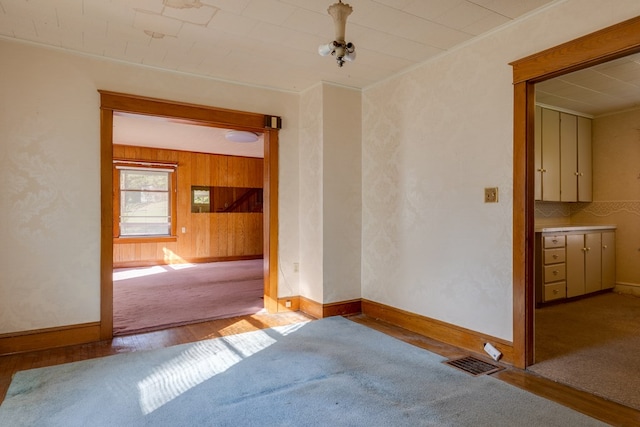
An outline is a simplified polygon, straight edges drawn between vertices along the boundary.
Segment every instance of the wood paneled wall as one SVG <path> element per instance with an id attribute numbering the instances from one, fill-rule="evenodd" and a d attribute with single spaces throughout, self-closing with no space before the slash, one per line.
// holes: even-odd
<path id="1" fill-rule="evenodd" d="M 229 259 L 260 258 L 263 254 L 263 213 L 191 213 L 191 186 L 227 186 L 263 188 L 263 159 L 218 155 L 152 148 L 117 145 L 113 144 L 113 158 L 120 159 L 172 162 L 177 163 L 177 236 L 175 241 L 132 243 L 125 243 L 117 238 L 114 242 L 114 267 L 126 267 L 185 262 L 202 262 Z"/>

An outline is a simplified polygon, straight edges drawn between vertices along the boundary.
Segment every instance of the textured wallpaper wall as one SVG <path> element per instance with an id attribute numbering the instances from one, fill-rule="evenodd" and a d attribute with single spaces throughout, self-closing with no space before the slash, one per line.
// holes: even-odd
<path id="1" fill-rule="evenodd" d="M 0 52 L 3 68 L 0 84 L 0 231 L 0 268 L 3 272 L 0 284 L 0 334 L 98 321 L 100 302 L 99 266 L 100 254 L 99 136 L 100 132 L 98 88 L 107 90 L 246 111 L 259 112 L 285 117 L 280 139 L 280 261 L 291 266 L 298 258 L 298 95 L 230 84 L 69 54 L 56 50 L 39 48 L 32 45 L 0 40 Z M 283 269 L 280 273 L 281 293 L 298 294 L 297 274 Z"/>
<path id="2" fill-rule="evenodd" d="M 362 215 L 362 167 L 361 142 L 362 134 L 361 91 L 325 84 L 323 90 L 323 189 L 324 291 L 323 302 L 328 303 L 361 298 Z"/>
<path id="3" fill-rule="evenodd" d="M 407 73 L 365 90 L 363 101 L 363 297 L 508 340 L 512 339 L 512 244 L 513 94 L 510 62 L 637 15 L 640 11 L 640 4 L 632 1 L 615 2 L 617 7 L 605 7 L 604 1 L 560 1 L 515 23 L 428 62 Z M 483 204 L 483 187 L 499 187 L 500 202 L 496 204 Z"/>
<path id="4" fill-rule="evenodd" d="M 0 333 L 94 321 L 99 318 L 99 254 L 100 234 L 99 149 L 98 138 L 99 132 L 98 95 L 94 83 L 72 64 L 56 58 L 52 52 L 39 53 L 34 49 L 19 50 L 17 45 L 0 42 L 0 54 L 3 58 L 3 78 L 0 82 L 0 204 L 0 269 L 2 273 L 0 288 Z M 74 100 L 73 104 L 66 102 L 71 96 Z"/>
<path id="5" fill-rule="evenodd" d="M 320 84 L 300 95 L 300 115 L 299 162 L 301 174 L 299 203 L 300 217 L 300 295 L 317 302 L 323 302 L 323 246 L 323 189 L 322 185 L 323 167 L 323 146 L 322 85 Z"/>

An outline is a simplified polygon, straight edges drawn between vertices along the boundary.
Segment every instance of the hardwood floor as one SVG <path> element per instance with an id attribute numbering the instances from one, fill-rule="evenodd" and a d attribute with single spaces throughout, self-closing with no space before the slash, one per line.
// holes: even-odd
<path id="1" fill-rule="evenodd" d="M 310 320 L 314 319 L 302 313 L 295 312 L 272 315 L 260 314 L 211 321 L 178 327 L 155 332 L 117 337 L 110 341 L 25 353 L 0 356 L 0 402 L 4 399 L 13 374 L 18 371 L 128 352 L 155 349 L 180 344 Z M 640 426 L 640 412 L 618 404 L 546 379 L 525 371 L 505 366 L 504 370 L 492 374 L 492 376 L 520 388 L 554 401 L 607 423 L 616 426 Z M 465 351 L 430 339 L 395 326 L 363 315 L 348 316 L 351 320 L 440 355 L 446 358 L 454 358 L 469 355 Z"/>

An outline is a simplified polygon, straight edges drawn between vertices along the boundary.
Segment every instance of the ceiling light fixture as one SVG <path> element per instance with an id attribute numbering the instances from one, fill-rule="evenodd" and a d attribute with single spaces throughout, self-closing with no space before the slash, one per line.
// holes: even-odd
<path id="1" fill-rule="evenodd" d="M 230 130 L 225 133 L 225 137 L 228 141 L 246 143 L 250 143 L 258 141 L 259 138 L 257 134 L 252 132 L 246 131 Z"/>
<path id="2" fill-rule="evenodd" d="M 335 40 L 325 45 L 319 46 L 318 53 L 322 56 L 327 56 L 330 54 L 335 56 L 339 67 L 342 67 L 345 61 L 354 61 L 356 56 L 355 47 L 353 43 L 345 41 L 346 23 L 348 17 L 353 11 L 352 7 L 348 4 L 343 4 L 341 0 L 328 7 L 327 11 L 334 21 L 335 29 Z"/>

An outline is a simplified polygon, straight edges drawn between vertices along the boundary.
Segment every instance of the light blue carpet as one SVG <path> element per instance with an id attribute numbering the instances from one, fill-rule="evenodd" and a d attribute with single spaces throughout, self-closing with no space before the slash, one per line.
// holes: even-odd
<path id="1" fill-rule="evenodd" d="M 340 317 L 326 319 L 156 350 L 124 354 L 17 373 L 0 408 L 0 426 L 341 426 L 599 426 L 604 424 L 552 402 L 528 393 L 488 376 L 474 377 L 442 363 L 441 357 Z"/>

